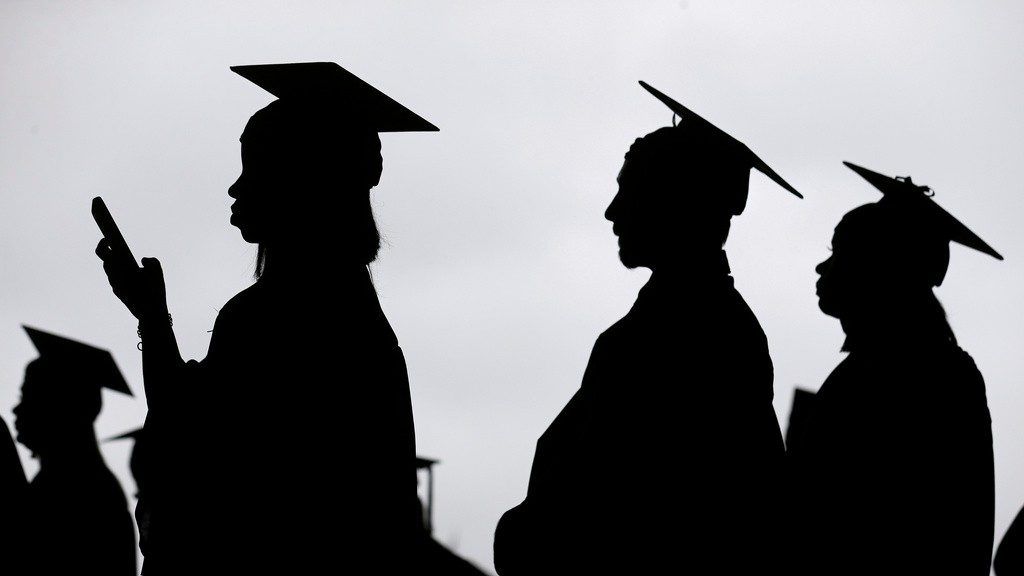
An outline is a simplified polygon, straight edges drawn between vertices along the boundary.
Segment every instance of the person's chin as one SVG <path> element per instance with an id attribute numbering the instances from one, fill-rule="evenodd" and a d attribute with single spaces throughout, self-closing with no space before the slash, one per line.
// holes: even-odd
<path id="1" fill-rule="evenodd" d="M 18 433 L 15 437 L 15 440 L 29 450 L 34 456 L 37 452 L 35 444 L 31 437 L 27 438 L 22 434 Z"/>
<path id="2" fill-rule="evenodd" d="M 827 299 L 819 297 L 818 302 L 818 307 L 823 313 L 827 315 L 835 318 L 839 318 L 838 312 Z"/>
<path id="3" fill-rule="evenodd" d="M 624 249 L 619 249 L 619 261 L 628 269 L 634 269 L 644 267 L 644 263 L 632 253 L 628 250 Z"/>
<path id="4" fill-rule="evenodd" d="M 259 236 L 249 227 L 243 224 L 239 224 L 233 216 L 230 223 L 238 229 L 244 241 L 248 243 L 259 243 L 260 241 Z"/>

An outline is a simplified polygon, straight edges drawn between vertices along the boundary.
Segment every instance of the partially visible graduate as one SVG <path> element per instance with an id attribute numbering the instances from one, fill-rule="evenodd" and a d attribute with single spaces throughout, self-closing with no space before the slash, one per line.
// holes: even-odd
<path id="1" fill-rule="evenodd" d="M 819 308 L 839 320 L 846 335 L 844 351 L 849 353 L 818 390 L 815 407 L 789 451 L 800 496 L 792 556 L 800 574 L 864 575 L 947 574 L 982 576 L 989 574 L 993 540 L 994 506 L 994 474 L 991 424 L 983 378 L 971 357 L 959 346 L 934 289 L 942 283 L 948 269 L 951 241 L 1002 259 L 997 252 L 931 199 L 931 190 L 906 178 L 892 178 L 852 164 L 845 164 L 882 192 L 881 200 L 850 210 L 835 228 L 830 257 L 817 266 Z"/>
<path id="2" fill-rule="evenodd" d="M 27 498 L 27 482 L 22 464 L 9 428 L 4 420 L 0 417 L 0 506 L 5 512 L 0 521 L 0 570 L 5 574 L 19 575 L 25 573 L 24 562 L 24 508 Z"/>
<path id="3" fill-rule="evenodd" d="M 1004 535 L 997 549 L 993 563 L 993 570 L 997 576 L 1024 576 L 1024 509 L 1017 514 Z"/>
<path id="4" fill-rule="evenodd" d="M 106 239 L 96 248 L 115 293 L 139 320 L 149 412 L 145 426 L 147 480 L 144 501 L 150 519 L 145 568 L 148 576 L 167 574 L 304 574 L 345 572 L 355 566 L 368 573 L 401 573 L 410 563 L 418 530 L 413 419 L 405 361 L 398 340 L 382 310 L 367 266 L 377 258 L 380 240 L 370 203 L 370 190 L 380 182 L 383 164 L 379 132 L 436 131 L 433 125 L 336 64 L 323 62 L 234 67 L 234 71 L 279 98 L 252 116 L 241 136 L 242 173 L 230 189 L 232 222 L 246 242 L 258 245 L 257 281 L 227 302 L 217 316 L 207 357 L 200 362 L 181 360 L 169 317 L 159 261 L 144 258 L 142 268 L 122 264 Z"/>
<path id="5" fill-rule="evenodd" d="M 137 500 L 135 511 L 135 517 L 139 535 L 139 546 L 141 553 L 146 554 L 150 523 L 150 518 L 147 506 L 149 499 L 145 498 L 147 482 L 145 473 L 153 467 L 144 463 L 146 459 L 146 446 L 144 428 L 139 428 L 105 440 L 108 441 L 132 440 L 133 444 L 131 450 L 129 460 L 129 469 L 135 483 L 136 489 L 134 496 Z M 147 570 L 142 571 L 148 574 Z"/>
<path id="6" fill-rule="evenodd" d="M 131 391 L 109 352 L 60 336 L 29 327 L 24 327 L 41 356 L 27 365 L 19 403 L 14 409 L 17 438 L 39 461 L 39 471 L 29 484 L 25 499 L 13 510 L 6 507 L 3 520 L 19 524 L 14 539 L 20 548 L 11 551 L 20 567 L 1 566 L 6 574 L 102 574 L 114 576 L 134 576 L 136 572 L 135 532 L 124 491 L 102 458 L 94 429 L 94 422 L 102 408 L 101 389 L 106 388 L 131 396 Z M 4 476 L 12 477 L 12 470 L 4 470 Z"/>

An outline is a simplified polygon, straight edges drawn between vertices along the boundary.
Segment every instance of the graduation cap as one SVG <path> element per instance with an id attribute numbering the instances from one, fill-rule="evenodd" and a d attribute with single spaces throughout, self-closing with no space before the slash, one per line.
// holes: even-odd
<path id="1" fill-rule="evenodd" d="M 231 70 L 262 88 L 281 100 L 324 109 L 344 116 L 363 124 L 375 132 L 438 131 L 437 127 L 334 62 L 306 62 L 298 63 L 233 66 Z"/>
<path id="2" fill-rule="evenodd" d="M 131 439 L 132 440 L 137 440 L 144 435 L 144 430 L 143 426 L 138 428 L 134 429 L 115 436 L 110 437 L 105 439 L 104 442 L 118 441 Z"/>
<path id="3" fill-rule="evenodd" d="M 929 187 L 915 184 L 910 177 L 889 177 L 849 162 L 842 163 L 858 174 L 883 193 L 883 202 L 899 203 L 905 206 L 911 206 L 920 216 L 922 222 L 914 223 L 924 225 L 932 233 L 944 240 L 958 243 L 989 255 L 999 260 L 1003 260 L 1002 256 L 962 223 L 932 200 L 932 192 Z"/>
<path id="4" fill-rule="evenodd" d="M 129 459 L 129 468 L 132 475 L 135 480 L 138 491 L 137 498 L 142 492 L 145 481 L 144 475 L 146 468 L 141 464 L 140 455 L 144 449 L 145 441 L 145 431 L 144 427 L 140 427 L 112 437 L 106 438 L 103 442 L 108 442 L 126 440 L 133 440 L 134 444 L 131 451 Z"/>
<path id="5" fill-rule="evenodd" d="M 36 348 L 42 360 L 53 363 L 68 371 L 69 375 L 77 381 L 75 385 L 93 385 L 95 389 L 106 388 L 131 396 L 133 395 L 127 382 L 118 368 L 110 352 L 78 341 L 23 325 L 23 328 Z"/>
<path id="6" fill-rule="evenodd" d="M 643 81 L 638 81 L 641 86 L 664 104 L 680 118 L 680 126 L 687 130 L 692 129 L 700 130 L 722 145 L 723 149 L 727 149 L 749 168 L 755 168 L 797 197 L 803 198 L 803 195 L 787 182 L 744 144 L 719 128 L 671 98 Z"/>

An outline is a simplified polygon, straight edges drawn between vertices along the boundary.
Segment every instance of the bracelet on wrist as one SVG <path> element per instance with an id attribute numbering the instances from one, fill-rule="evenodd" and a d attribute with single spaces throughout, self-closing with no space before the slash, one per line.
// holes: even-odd
<path id="1" fill-rule="evenodd" d="M 143 331 L 143 324 L 140 320 L 137 330 L 137 334 L 140 340 L 137 344 L 137 348 L 140 352 L 144 349 L 142 347 Z M 172 327 L 174 322 L 170 313 L 167 313 L 167 323 L 168 327 Z"/>

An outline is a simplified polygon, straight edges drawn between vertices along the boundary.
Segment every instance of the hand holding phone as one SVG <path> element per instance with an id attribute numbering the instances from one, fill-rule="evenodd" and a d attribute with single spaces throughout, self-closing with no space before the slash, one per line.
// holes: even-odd
<path id="1" fill-rule="evenodd" d="M 103 262 L 103 267 L 114 294 L 121 300 L 133 315 L 141 321 L 143 317 L 162 319 L 167 317 L 166 295 L 162 270 L 159 261 L 154 258 L 144 258 L 140 267 L 102 199 L 96 196 L 92 203 L 92 213 L 104 237 L 96 248 L 96 253 Z"/>
<path id="2" fill-rule="evenodd" d="M 92 214 L 99 228 L 110 247 L 112 257 L 116 260 L 114 264 L 128 266 L 130 262 L 131 268 L 139 268 L 138 264 L 110 213 L 101 197 L 96 196 L 92 202 Z"/>

